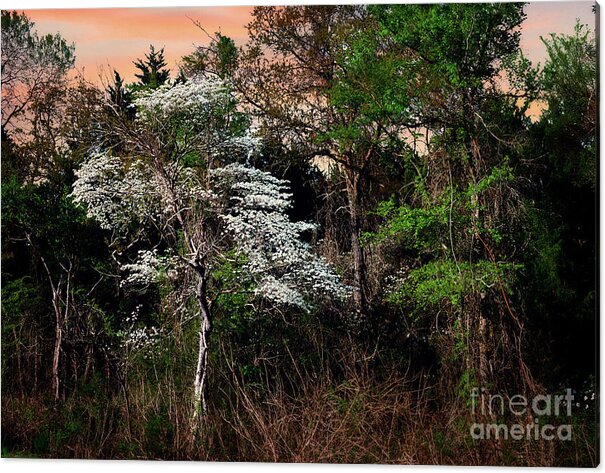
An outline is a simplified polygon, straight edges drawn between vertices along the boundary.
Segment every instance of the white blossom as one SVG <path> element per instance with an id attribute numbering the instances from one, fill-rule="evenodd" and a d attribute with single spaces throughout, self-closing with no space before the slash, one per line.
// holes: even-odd
<path id="1" fill-rule="evenodd" d="M 300 292 L 283 281 L 281 281 L 270 275 L 268 275 L 262 279 L 256 291 L 256 293 L 278 305 L 288 306 L 289 305 L 298 307 L 308 311 L 308 306 L 303 296 Z"/>
<path id="2" fill-rule="evenodd" d="M 144 121 L 165 121 L 184 114 L 188 119 L 198 122 L 208 119 L 208 115 L 214 110 L 228 104 L 231 98 L 228 88 L 224 81 L 217 77 L 208 75 L 193 78 L 183 83 L 174 84 L 165 84 L 154 90 L 145 92 L 133 101 L 138 110 L 138 117 Z"/>
<path id="3" fill-rule="evenodd" d="M 138 111 L 137 116 L 139 121 L 153 128 L 165 131 L 170 128 L 178 128 L 181 139 L 197 142 L 197 147 L 203 154 L 220 161 L 234 160 L 239 157 L 248 159 L 253 154 L 257 153 L 260 146 L 260 140 L 254 130 L 248 129 L 241 135 L 234 134 L 226 119 L 216 117 L 226 113 L 236 101 L 228 85 L 219 77 L 211 75 L 204 75 L 191 78 L 183 83 L 163 85 L 154 90 L 146 91 L 133 102 Z"/>
<path id="4" fill-rule="evenodd" d="M 160 339 L 161 331 L 156 327 L 153 326 L 149 328 L 145 327 L 138 327 L 133 329 L 126 333 L 124 333 L 121 345 L 135 351 L 148 350 L 156 345 Z"/>
<path id="5" fill-rule="evenodd" d="M 141 223 L 147 218 L 158 214 L 160 210 L 157 189 L 152 174 L 142 161 L 135 159 L 127 169 L 125 161 L 121 158 L 104 153 L 94 153 L 76 172 L 76 178 L 71 196 L 75 203 L 82 204 L 86 207 L 88 217 L 96 220 L 103 229 L 112 230 L 122 233 L 126 232 L 131 223 Z"/>
<path id="6" fill-rule="evenodd" d="M 255 294 L 276 304 L 294 306 L 306 311 L 310 310 L 315 302 L 345 299 L 352 289 L 344 285 L 328 263 L 313 252 L 303 235 L 316 229 L 313 223 L 291 221 L 286 213 L 293 204 L 288 182 L 247 165 L 231 164 L 205 172 L 203 167 L 190 167 L 178 159 L 163 161 L 157 157 L 120 157 L 98 152 L 89 158 L 77 172 L 72 194 L 72 200 L 85 206 L 89 217 L 99 222 L 100 226 L 126 238 L 131 233 L 141 233 L 148 227 L 160 232 L 169 228 L 169 240 L 174 241 L 186 219 L 191 238 L 205 238 L 219 229 L 205 227 L 209 221 L 220 221 L 227 235 L 238 251 L 246 256 L 245 271 L 256 283 Z M 218 78 L 198 77 L 181 84 L 163 86 L 139 97 L 134 102 L 139 112 L 138 122 L 152 132 L 163 133 L 172 127 L 180 133 L 167 133 L 179 140 L 195 140 L 196 147 L 188 147 L 186 143 L 175 143 L 183 149 L 197 149 L 201 155 L 220 158 L 218 162 L 232 162 L 247 159 L 260 148 L 260 142 L 252 130 L 236 137 L 228 127 L 214 121 L 217 113 L 231 106 L 234 100 L 228 86 Z M 196 256 L 192 254 L 175 255 L 178 245 L 173 244 L 169 254 L 160 254 L 155 250 L 140 250 L 135 261 L 124 262 L 120 267 L 123 277 L 121 286 L 130 290 L 143 290 L 157 281 L 161 267 L 172 281 L 177 281 L 180 273 L 189 270 L 183 261 Z M 194 253 L 203 247 L 216 251 L 227 251 L 227 247 L 217 248 L 207 241 L 199 241 L 188 250 Z M 209 210 L 220 218 L 206 219 Z"/>
<path id="7" fill-rule="evenodd" d="M 120 267 L 121 272 L 127 276 L 120 282 L 120 287 L 130 287 L 145 288 L 155 282 L 159 273 L 160 258 L 158 258 L 157 251 L 141 250 L 138 253 L 135 263 L 123 264 Z"/>
<path id="8" fill-rule="evenodd" d="M 305 222 L 291 222 L 285 211 L 291 207 L 292 196 L 288 191 L 287 182 L 276 178 L 265 172 L 239 164 L 232 164 L 216 170 L 212 174 L 217 188 L 228 197 L 227 213 L 222 217 L 239 250 L 247 256 L 245 270 L 258 280 L 257 294 L 277 304 L 296 306 L 307 311 L 311 306 L 305 301 L 325 299 L 345 299 L 350 293 L 350 288 L 341 283 L 339 278 L 324 260 L 312 252 L 310 246 L 302 240 L 302 233 L 315 230 L 315 225 Z"/>
<path id="9" fill-rule="evenodd" d="M 125 320 L 127 326 L 125 330 L 118 331 L 117 336 L 120 341 L 119 345 L 121 349 L 126 351 L 131 354 L 142 353 L 144 358 L 149 358 L 157 349 L 164 331 L 154 326 L 148 327 L 139 325 L 139 313 L 142 305 L 137 305 L 131 314 Z"/>

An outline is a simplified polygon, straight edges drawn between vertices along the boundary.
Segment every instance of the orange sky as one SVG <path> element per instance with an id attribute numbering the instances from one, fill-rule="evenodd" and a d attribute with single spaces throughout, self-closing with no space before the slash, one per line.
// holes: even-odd
<path id="1" fill-rule="evenodd" d="M 157 48 L 164 47 L 168 67 L 176 73 L 180 58 L 194 50 L 194 44 L 207 44 L 207 38 L 203 32 L 193 24 L 192 20 L 198 20 L 209 33 L 220 31 L 240 44 L 246 40 L 245 25 L 249 20 L 252 7 L 184 7 L 180 8 L 126 8 L 104 9 L 52 10 L 26 10 L 27 15 L 36 23 L 36 28 L 41 33 L 51 33 L 60 32 L 64 38 L 76 43 L 76 67 L 83 72 L 87 79 L 97 81 L 100 73 L 109 70 L 116 69 L 128 80 L 133 80 L 135 71 L 132 61 L 148 52 L 150 43 Z"/>
<path id="2" fill-rule="evenodd" d="M 165 47 L 165 54 L 169 67 L 176 72 L 178 60 L 184 55 L 192 51 L 195 44 L 206 44 L 206 37 L 189 19 L 199 20 L 209 33 L 220 30 L 223 34 L 230 36 L 240 45 L 246 39 L 245 25 L 249 20 L 252 7 L 183 7 L 179 8 L 136 8 L 59 10 L 25 10 L 29 17 L 35 21 L 39 33 L 61 33 L 63 37 L 76 43 L 76 66 L 90 81 L 98 81 L 99 75 L 115 68 L 128 80 L 133 80 L 135 71 L 132 61 L 147 52 L 150 44 L 154 44 L 156 48 Z M 526 11 L 528 16 L 523 28 L 522 47 L 532 61 L 543 61 L 545 52 L 539 38 L 552 32 L 572 33 L 576 18 L 594 27 L 595 18 L 591 11 L 593 1 L 575 1 L 571 2 L 535 2 L 528 5 Z"/>

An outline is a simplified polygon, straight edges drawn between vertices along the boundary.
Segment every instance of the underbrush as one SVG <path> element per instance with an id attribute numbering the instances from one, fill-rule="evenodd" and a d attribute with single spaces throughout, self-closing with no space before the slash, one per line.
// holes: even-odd
<path id="1" fill-rule="evenodd" d="M 189 413 L 186 392 L 168 388 L 165 379 L 147 383 L 144 378 L 132 378 L 127 403 L 123 391 L 109 396 L 99 394 L 69 398 L 57 404 L 39 397 L 4 396 L 2 402 L 2 456 L 92 458 L 333 463 L 370 463 L 468 465 L 594 466 L 598 462 L 595 448 L 597 431 L 593 411 L 573 416 L 574 434 L 571 441 L 503 441 L 473 440 L 469 432 L 472 421 L 465 403 L 454 401 L 446 403 L 436 397 L 438 380 L 431 376 L 420 375 L 411 380 L 394 374 L 378 380 L 362 370 L 337 381 L 328 377 L 312 377 L 300 373 L 297 379 L 276 383 L 270 388 L 260 383 L 246 383 L 233 372 L 216 382 L 221 388 L 212 393 L 213 403 L 199 432 L 193 438 L 190 432 Z"/>

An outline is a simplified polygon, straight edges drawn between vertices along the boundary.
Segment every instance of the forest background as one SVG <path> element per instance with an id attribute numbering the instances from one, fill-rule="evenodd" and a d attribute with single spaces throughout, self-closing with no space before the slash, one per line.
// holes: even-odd
<path id="1" fill-rule="evenodd" d="M 126 82 L 117 70 L 99 84 L 72 72 L 77 49 L 62 35 L 40 36 L 26 14 L 2 12 L 2 355 L 3 455 L 14 456 L 464 464 L 588 465 L 598 462 L 595 365 L 597 130 L 596 48 L 593 27 L 579 25 L 572 34 L 544 37 L 547 56 L 541 66 L 530 64 L 519 47 L 524 14 L 523 4 L 430 5 L 254 8 L 246 41 L 239 47 L 226 35 L 198 28 L 201 46 L 187 53 L 178 69 L 168 67 L 160 46 L 133 60 L 137 76 Z M 507 396 L 558 393 L 572 387 L 579 402 L 573 411 L 573 441 L 472 441 L 468 426 L 477 419 L 468 406 L 475 386 Z"/>

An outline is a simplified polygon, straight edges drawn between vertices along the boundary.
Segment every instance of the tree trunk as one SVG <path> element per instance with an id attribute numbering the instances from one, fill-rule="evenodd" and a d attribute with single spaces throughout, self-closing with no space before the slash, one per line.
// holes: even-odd
<path id="1" fill-rule="evenodd" d="M 60 383 L 59 368 L 60 353 L 61 349 L 63 333 L 63 321 L 60 297 L 60 288 L 58 288 L 53 291 L 53 305 L 55 313 L 55 336 L 52 363 L 52 390 L 55 401 L 59 400 Z"/>
<path id="2" fill-rule="evenodd" d="M 353 275 L 355 290 L 353 294 L 354 300 L 360 312 L 365 312 L 367 306 L 366 283 L 366 270 L 364 250 L 360 240 L 362 228 L 362 210 L 360 188 L 360 178 L 359 173 L 354 170 L 346 170 L 347 195 L 349 204 L 349 210 L 351 230 L 351 249 L 353 264 Z"/>
<path id="3" fill-rule="evenodd" d="M 66 281 L 65 286 L 63 286 L 63 278 L 61 277 L 56 285 L 53 281 L 52 274 L 48 266 L 44 257 L 40 255 L 40 259 L 45 269 L 52 292 L 52 303 L 55 314 L 55 336 L 51 372 L 53 394 L 55 401 L 59 401 L 60 387 L 60 375 L 59 368 L 64 326 L 69 314 L 70 308 L 70 302 L 71 280 L 73 266 L 70 260 L 67 268 L 61 264 L 60 265 L 66 274 Z M 29 234 L 26 232 L 26 238 L 32 247 L 36 248 Z M 62 298 L 63 288 L 65 287 L 65 293 L 64 309 L 62 309 Z"/>
<path id="4" fill-rule="evenodd" d="M 211 329 L 211 313 L 207 297 L 207 283 L 208 277 L 205 257 L 201 256 L 200 246 L 194 242 L 193 235 L 198 232 L 190 232 L 189 223 L 180 209 L 184 208 L 174 190 L 174 186 L 165 169 L 161 159 L 156 159 L 155 166 L 159 179 L 171 201 L 177 219 L 184 234 L 185 240 L 189 254 L 195 255 L 188 263 L 197 275 L 198 281 L 195 293 L 198 304 L 198 314 L 200 323 L 197 365 L 194 379 L 193 394 L 193 412 L 191 420 L 191 438 L 193 441 L 200 425 L 200 421 L 207 411 L 207 389 L 208 342 Z M 204 238 L 198 234 L 199 239 L 203 242 Z"/>
<path id="5" fill-rule="evenodd" d="M 192 432 L 198 429 L 200 418 L 207 413 L 207 372 L 208 350 L 208 342 L 211 329 L 211 317 L 210 308 L 207 301 L 206 286 L 206 277 L 204 268 L 195 269 L 198 274 L 199 280 L 196 290 L 196 297 L 198 302 L 200 323 L 198 353 L 198 357 L 194 383 L 194 397 L 193 399 L 194 409 L 192 421 Z"/>
<path id="6" fill-rule="evenodd" d="M 481 386 L 489 386 L 491 381 L 489 365 L 489 353 L 488 346 L 489 328 L 488 326 L 489 322 L 482 313 L 479 313 L 478 330 L 478 357 L 479 381 Z"/>

